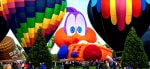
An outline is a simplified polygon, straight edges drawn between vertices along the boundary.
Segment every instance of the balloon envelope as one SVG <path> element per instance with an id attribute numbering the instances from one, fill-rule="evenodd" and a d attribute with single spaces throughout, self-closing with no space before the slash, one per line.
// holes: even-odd
<path id="1" fill-rule="evenodd" d="M 141 39 L 142 39 L 144 46 L 145 51 L 147 54 L 149 58 L 150 61 L 150 26 L 149 28 L 144 34 Z"/>
<path id="2" fill-rule="evenodd" d="M 0 42 L 1 42 L 8 32 L 9 29 L 8 24 L 1 15 L 0 17 Z"/>
<path id="3" fill-rule="evenodd" d="M 23 47 L 31 47 L 33 44 L 36 37 L 37 29 L 38 31 L 39 27 L 42 27 L 42 32 L 45 37 L 47 42 L 53 34 L 61 22 L 66 11 L 66 4 L 67 4 L 65 0 L 2 0 L 1 6 L 3 10 L 2 9 L 2 14 L 5 19 L 9 24 L 11 29 L 20 43 Z"/>
<path id="4" fill-rule="evenodd" d="M 132 25 L 134 27 L 136 31 L 138 36 L 141 37 L 148 28 L 150 24 L 150 5 L 148 4 L 146 4 L 146 8 L 145 11 L 140 10 L 142 11 L 139 17 L 134 17 L 131 15 L 132 16 L 132 20 L 130 24 L 128 25 L 124 24 L 125 26 L 125 27 L 121 32 L 117 27 L 117 26 L 112 24 L 111 19 L 112 18 L 107 18 L 107 19 L 103 17 L 101 11 L 100 14 L 98 10 L 97 12 L 97 8 L 96 6 L 92 7 L 91 8 L 91 4 L 90 6 L 91 2 L 90 0 L 88 7 L 88 15 L 92 25 L 96 31 L 110 46 L 116 51 L 121 51 L 123 50 L 125 38 L 126 38 L 129 31 Z"/>

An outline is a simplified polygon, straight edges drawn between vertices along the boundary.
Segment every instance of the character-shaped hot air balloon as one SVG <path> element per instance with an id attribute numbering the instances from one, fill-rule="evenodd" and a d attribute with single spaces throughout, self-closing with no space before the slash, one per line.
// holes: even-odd
<path id="1" fill-rule="evenodd" d="M 141 37 L 148 28 L 150 24 L 150 10 L 149 0 L 97 0 L 97 3 L 92 6 L 91 5 L 94 0 L 90 0 L 89 2 L 88 9 L 88 15 L 91 22 L 91 23 L 97 32 L 115 51 L 122 51 L 123 49 L 125 39 L 132 25 L 134 27 L 139 37 Z"/>
<path id="2" fill-rule="evenodd" d="M 5 19 L 9 24 L 11 28 L 11 29 L 17 38 L 21 45 L 25 48 L 31 48 L 32 44 L 33 45 L 36 34 L 39 27 L 42 27 L 42 31 L 44 36 L 45 36 L 47 42 L 48 41 L 55 31 L 60 23 L 61 23 L 63 17 L 65 13 L 66 3 L 66 1 L 64 0 L 1 0 L 1 4 L 2 12 L 3 12 L 2 14 Z"/>
<path id="3" fill-rule="evenodd" d="M 64 27 L 60 28 L 56 32 L 54 36 L 54 40 L 56 43 L 60 48 L 60 50 L 58 52 L 58 58 L 61 59 L 68 58 L 66 59 L 73 60 L 83 61 L 86 60 L 94 60 L 98 59 L 99 60 L 103 60 L 107 59 L 107 55 L 108 56 L 112 57 L 112 51 L 109 49 L 105 47 L 101 46 L 97 46 L 95 43 L 97 39 L 96 34 L 90 27 L 88 27 L 85 19 L 83 14 L 79 11 L 78 12 L 75 8 L 71 7 L 67 7 L 67 12 L 68 12 L 67 16 L 65 20 Z"/>

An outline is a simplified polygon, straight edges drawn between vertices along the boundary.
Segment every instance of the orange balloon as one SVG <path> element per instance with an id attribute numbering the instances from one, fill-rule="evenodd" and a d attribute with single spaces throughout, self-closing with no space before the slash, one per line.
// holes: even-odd
<path id="1" fill-rule="evenodd" d="M 58 46 L 60 46 L 64 44 L 68 45 L 67 46 L 76 42 L 77 41 L 81 40 L 85 40 L 91 43 L 92 43 L 96 42 L 96 38 L 97 40 L 95 32 L 90 28 L 88 28 L 86 33 L 85 36 L 82 36 L 76 33 L 74 35 L 70 36 L 69 36 L 65 33 L 64 28 L 61 28 L 55 33 L 54 40 Z M 91 38 L 91 36 L 92 36 L 92 37 Z"/>

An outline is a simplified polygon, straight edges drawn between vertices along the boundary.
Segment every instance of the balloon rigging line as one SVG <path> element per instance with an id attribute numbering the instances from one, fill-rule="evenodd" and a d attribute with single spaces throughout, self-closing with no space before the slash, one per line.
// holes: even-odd
<path id="1" fill-rule="evenodd" d="M 103 30 L 105 38 L 106 38 L 106 42 L 108 42 L 108 37 L 107 39 L 106 32 L 104 26 L 102 17 L 101 16 L 101 20 L 102 24 L 101 22 Z M 101 15 L 101 14 L 100 13 L 100 15 Z"/>

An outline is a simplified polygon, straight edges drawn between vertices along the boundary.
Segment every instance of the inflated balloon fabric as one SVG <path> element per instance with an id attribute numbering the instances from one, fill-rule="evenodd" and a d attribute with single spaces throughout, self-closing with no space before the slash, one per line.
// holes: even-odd
<path id="1" fill-rule="evenodd" d="M 1 15 L 0 17 L 0 42 L 1 42 L 8 32 L 9 28 L 8 24 Z"/>
<path id="2" fill-rule="evenodd" d="M 20 52 L 16 46 L 15 42 L 14 41 L 11 37 L 6 36 L 0 43 L 0 62 L 12 61 L 19 60 L 25 60 L 25 58 L 21 52 Z"/>
<path id="3" fill-rule="evenodd" d="M 20 43 L 23 47 L 31 47 L 33 44 L 36 37 L 37 29 L 38 31 L 39 27 L 42 27 L 42 32 L 45 37 L 47 42 L 53 34 L 61 22 L 66 11 L 66 4 L 67 6 L 66 0 L 2 0 L 1 3 L 1 8 L 2 14 L 5 19 L 9 24 L 11 29 L 17 38 Z"/>

